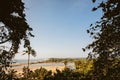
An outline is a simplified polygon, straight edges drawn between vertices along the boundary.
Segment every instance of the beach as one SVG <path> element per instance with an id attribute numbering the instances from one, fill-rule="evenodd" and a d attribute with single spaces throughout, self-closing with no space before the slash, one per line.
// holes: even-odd
<path id="1" fill-rule="evenodd" d="M 63 70 L 65 67 L 63 63 L 33 63 L 35 64 L 30 64 L 30 68 L 29 66 L 30 70 L 32 70 L 33 71 L 37 69 L 40 69 L 41 67 L 44 68 L 49 71 L 50 69 L 53 73 L 54 71 L 55 73 L 56 69 Z M 16 72 L 17 70 L 17 73 L 22 73 L 23 71 L 23 67 L 27 67 L 27 63 L 23 63 L 25 64 L 17 64 L 17 67 L 15 63 L 15 67 L 14 65 L 13 68 Z"/>

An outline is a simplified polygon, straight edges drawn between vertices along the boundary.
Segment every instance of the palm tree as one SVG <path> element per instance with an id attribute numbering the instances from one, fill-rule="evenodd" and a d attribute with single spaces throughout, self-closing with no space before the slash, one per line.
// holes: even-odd
<path id="1" fill-rule="evenodd" d="M 28 68 L 29 70 L 30 60 L 30 55 L 34 56 L 35 58 L 36 54 L 36 51 L 30 47 L 29 48 L 28 46 L 26 51 L 24 51 L 23 55 L 28 54 Z"/>

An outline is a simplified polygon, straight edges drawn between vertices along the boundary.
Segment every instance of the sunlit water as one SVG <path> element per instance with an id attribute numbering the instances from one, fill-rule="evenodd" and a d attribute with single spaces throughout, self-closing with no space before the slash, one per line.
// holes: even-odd
<path id="1" fill-rule="evenodd" d="M 56 62 L 58 63 L 42 63 L 30 64 L 30 67 L 42 67 L 53 66 L 57 66 L 55 67 L 60 66 L 65 66 L 64 63 L 60 62 Z M 15 66 L 14 68 L 24 68 L 22 67 L 27 66 L 27 60 L 15 60 L 16 63 L 14 64 L 23 64 L 19 66 Z M 75 69 L 75 64 L 72 62 L 68 62 L 67 65 L 67 67 L 71 69 Z M 45 61 L 42 59 L 40 60 L 32 60 L 29 62 L 36 62 Z"/>

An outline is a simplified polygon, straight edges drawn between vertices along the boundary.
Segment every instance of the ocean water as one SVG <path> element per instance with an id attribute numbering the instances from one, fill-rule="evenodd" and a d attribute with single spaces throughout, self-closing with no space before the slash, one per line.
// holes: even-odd
<path id="1" fill-rule="evenodd" d="M 27 63 L 28 60 L 26 59 L 14 59 L 13 62 L 18 63 L 16 64 L 23 63 Z M 49 59 L 44 58 L 42 59 L 30 59 L 30 62 L 41 62 Z"/>
<path id="2" fill-rule="evenodd" d="M 30 64 L 31 67 L 41 67 L 54 66 L 64 66 L 64 63 L 60 62 L 56 63 L 42 63 L 34 64 Z M 20 66 L 16 66 L 13 68 L 24 68 L 22 67 L 27 66 L 27 60 L 22 60 L 18 59 L 20 60 L 14 60 L 15 63 L 13 64 L 24 64 Z M 72 69 L 75 69 L 75 64 L 71 62 L 68 62 L 67 66 Z M 48 59 L 36 59 L 32 60 L 31 58 L 30 62 L 39 62 L 47 60 Z"/>

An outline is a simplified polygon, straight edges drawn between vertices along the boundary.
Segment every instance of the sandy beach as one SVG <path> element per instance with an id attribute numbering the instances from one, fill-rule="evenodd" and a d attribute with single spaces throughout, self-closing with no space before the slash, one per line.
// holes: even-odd
<path id="1" fill-rule="evenodd" d="M 35 70 L 41 68 L 41 67 L 46 69 L 49 70 L 47 71 L 52 70 L 53 73 L 54 71 L 55 73 L 56 69 L 63 70 L 65 66 L 64 65 L 63 63 L 38 63 L 34 64 L 31 64 L 30 66 L 30 70 L 34 71 Z M 23 64 L 16 66 L 15 66 L 12 68 L 18 72 L 18 73 L 22 73 L 23 69 L 23 67 L 27 67 L 27 63 L 25 64 L 23 66 Z"/>

